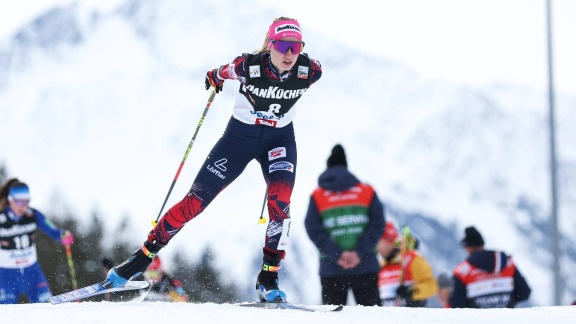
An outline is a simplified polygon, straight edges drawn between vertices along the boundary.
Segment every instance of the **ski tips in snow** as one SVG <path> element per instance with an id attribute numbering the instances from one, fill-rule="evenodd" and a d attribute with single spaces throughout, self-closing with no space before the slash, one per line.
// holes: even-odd
<path id="1" fill-rule="evenodd" d="M 72 291 L 58 295 L 50 297 L 49 300 L 51 304 L 60 304 L 75 301 L 105 293 L 121 291 L 140 289 L 145 289 L 149 287 L 149 283 L 145 281 L 128 281 L 124 287 L 114 288 L 106 288 L 100 283 L 88 286 Z"/>

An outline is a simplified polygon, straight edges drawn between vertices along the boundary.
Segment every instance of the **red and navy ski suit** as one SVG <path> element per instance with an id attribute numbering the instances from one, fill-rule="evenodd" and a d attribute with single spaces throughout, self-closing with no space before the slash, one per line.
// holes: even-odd
<path id="1" fill-rule="evenodd" d="M 267 227 L 264 249 L 284 256 L 288 236 L 290 217 L 290 200 L 295 180 L 297 161 L 297 151 L 292 121 L 294 117 L 294 105 L 312 84 L 320 79 L 322 72 L 320 64 L 302 53 L 293 68 L 280 75 L 272 65 L 269 54 L 265 53 L 254 53 L 239 56 L 230 63 L 219 67 L 217 77 L 221 80 L 240 80 L 240 86 L 233 113 L 222 136 L 212 149 L 196 177 L 187 195 L 164 215 L 152 231 L 156 239 L 165 244 L 189 221 L 202 212 L 220 192 L 236 179 L 254 158 L 258 161 L 268 187 L 267 205 L 270 220 Z"/>

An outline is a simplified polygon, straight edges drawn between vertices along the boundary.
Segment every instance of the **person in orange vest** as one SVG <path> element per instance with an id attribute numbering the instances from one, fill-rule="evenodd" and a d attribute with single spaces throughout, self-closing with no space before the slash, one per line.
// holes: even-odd
<path id="1" fill-rule="evenodd" d="M 465 229 L 465 235 L 461 243 L 468 253 L 468 258 L 457 266 L 453 273 L 454 288 L 449 301 L 450 307 L 455 308 L 513 308 L 517 302 L 527 300 L 531 293 L 531 289 L 522 275 L 513 262 L 511 257 L 500 251 L 484 250 L 484 238 L 475 227 L 471 226 Z"/>
<path id="2" fill-rule="evenodd" d="M 353 292 L 356 304 L 366 306 L 380 306 L 377 282 L 379 267 L 375 246 L 384 229 L 385 221 L 385 212 L 384 207 L 372 186 L 362 182 L 348 170 L 346 155 L 342 146 L 338 143 L 333 148 L 326 164 L 328 168 L 318 177 L 318 186 L 311 195 L 308 209 L 305 220 L 305 227 L 308 235 L 319 251 L 319 272 L 322 289 L 322 302 L 326 305 L 346 305 L 349 289 Z"/>
<path id="3" fill-rule="evenodd" d="M 434 295 L 438 290 L 438 285 L 433 273 L 432 267 L 416 250 L 418 242 L 413 235 L 409 234 L 404 237 L 399 237 L 397 228 L 392 222 L 388 221 L 384 232 L 377 244 L 377 250 L 382 259 L 381 268 L 379 272 L 378 283 L 380 296 L 383 306 L 425 307 L 428 298 Z"/>

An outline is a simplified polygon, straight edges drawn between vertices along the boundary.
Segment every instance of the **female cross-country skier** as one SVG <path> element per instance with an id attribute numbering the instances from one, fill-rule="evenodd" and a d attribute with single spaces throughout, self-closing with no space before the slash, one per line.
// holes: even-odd
<path id="1" fill-rule="evenodd" d="M 40 229 L 52 239 L 65 245 L 71 245 L 74 241 L 74 237 L 69 231 L 58 228 L 36 209 L 29 207 L 30 197 L 29 187 L 14 177 L 8 180 L 0 189 L 0 304 L 17 304 L 20 294 L 25 295 L 30 303 L 46 302 L 52 294 L 42 269 L 37 259 L 36 240 L 36 230 Z"/>
<path id="2" fill-rule="evenodd" d="M 280 16 L 269 27 L 263 45 L 258 52 L 238 56 L 233 61 L 207 73 L 205 82 L 207 90 L 213 87 L 216 93 L 222 91 L 224 80 L 239 80 L 240 84 L 232 115 L 222 136 L 212 149 L 196 177 L 187 195 L 164 214 L 149 234 L 142 247 L 136 251 L 122 264 L 110 270 L 103 286 L 108 287 L 119 287 L 146 270 L 154 257 L 183 227 L 186 223 L 201 213 L 217 195 L 240 175 L 251 160 L 256 159 L 260 164 L 267 186 L 267 197 L 269 220 L 263 247 L 263 263 L 257 278 L 256 288 L 261 301 L 284 301 L 287 295 L 278 287 L 278 271 L 288 243 L 290 223 L 290 201 L 295 180 L 297 161 L 297 152 L 293 124 L 295 113 L 294 106 L 311 85 L 320 79 L 322 73 L 321 64 L 303 52 L 304 46 L 300 24 L 294 19 Z"/>

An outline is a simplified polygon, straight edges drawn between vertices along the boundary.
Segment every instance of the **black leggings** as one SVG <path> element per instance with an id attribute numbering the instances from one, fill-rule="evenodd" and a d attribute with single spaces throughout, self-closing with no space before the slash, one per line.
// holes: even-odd
<path id="1" fill-rule="evenodd" d="M 321 277 L 322 295 L 323 304 L 328 305 L 346 305 L 348 293 L 348 289 L 352 289 L 353 294 L 357 304 L 365 306 L 381 306 L 381 303 L 377 284 L 378 280 L 378 273 L 367 273 L 369 274 L 328 277 Z"/>
<path id="2" fill-rule="evenodd" d="M 198 215 L 212 202 L 214 198 L 242 173 L 250 161 L 256 159 L 260 164 L 264 179 L 268 185 L 267 203 L 270 222 L 269 220 L 263 248 L 283 255 L 288 239 L 290 224 L 290 201 L 295 181 L 297 158 L 296 146 L 293 125 L 290 124 L 282 128 L 274 128 L 269 126 L 244 124 L 232 117 L 223 135 L 212 149 L 197 175 L 187 195 L 179 202 L 169 209 L 167 213 L 162 217 L 153 231 L 156 238 L 166 245 L 183 227 L 186 223 Z M 230 206 L 230 216 L 234 217 L 235 213 L 234 206 Z M 261 199 L 260 194 L 251 197 L 256 200 Z"/>

